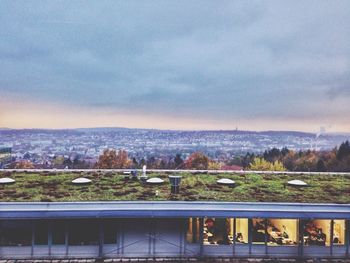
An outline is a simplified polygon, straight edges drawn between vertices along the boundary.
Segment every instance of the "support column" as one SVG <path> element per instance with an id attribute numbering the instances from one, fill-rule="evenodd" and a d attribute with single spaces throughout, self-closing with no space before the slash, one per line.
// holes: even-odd
<path id="1" fill-rule="evenodd" d="M 298 248 L 298 254 L 299 258 L 302 258 L 303 256 L 304 238 L 303 237 L 304 224 L 304 221 L 301 219 L 299 219 L 298 222 L 298 233 L 299 237 Z"/>
<path id="2" fill-rule="evenodd" d="M 350 252 L 349 254 L 350 250 L 350 221 L 348 218 L 345 222 L 345 238 L 346 250 L 346 254 L 349 259 L 350 256 Z"/>
<path id="3" fill-rule="evenodd" d="M 199 229 L 200 233 L 199 234 L 200 252 L 200 257 L 203 257 L 204 248 L 203 245 L 204 247 L 203 241 L 204 243 L 203 238 L 204 240 L 203 236 L 204 222 L 204 218 L 199 218 L 199 227 L 200 225 Z"/>
<path id="4" fill-rule="evenodd" d="M 35 237 L 35 224 L 33 221 L 31 227 L 32 233 L 31 248 L 31 255 L 33 258 L 34 253 Z"/>
<path id="5" fill-rule="evenodd" d="M 48 242 L 49 254 L 51 257 L 52 243 L 52 221 L 50 221 L 52 220 L 48 221 Z"/>
<path id="6" fill-rule="evenodd" d="M 98 257 L 101 258 L 103 257 L 103 252 L 104 236 L 104 224 L 103 220 L 99 220 L 98 226 L 99 228 L 99 248 Z"/>
<path id="7" fill-rule="evenodd" d="M 236 218 L 234 218 L 233 221 L 233 249 L 232 253 L 233 251 L 233 256 L 235 256 L 236 250 L 235 252 L 236 242 Z"/>
<path id="8" fill-rule="evenodd" d="M 68 222 L 65 222 L 65 244 L 66 252 L 66 256 L 68 256 L 69 252 L 69 231 Z"/>
<path id="9" fill-rule="evenodd" d="M 333 247 L 334 231 L 334 221 L 332 218 L 330 228 L 330 234 L 329 232 L 330 236 L 330 255 L 333 255 Z"/>
<path id="10" fill-rule="evenodd" d="M 267 242 L 268 241 L 267 239 L 268 235 L 267 228 L 268 223 L 268 219 L 265 219 L 264 222 L 264 229 L 265 227 L 264 231 L 265 235 L 264 239 L 265 245 L 265 255 L 269 254 L 268 253 L 268 249 Z"/>
<path id="11" fill-rule="evenodd" d="M 252 229 L 253 227 L 252 218 L 248 218 L 248 237 L 249 251 L 249 255 L 251 255 L 252 251 Z"/>
<path id="12" fill-rule="evenodd" d="M 152 243 L 153 249 L 152 248 L 152 253 L 155 257 L 156 251 L 156 233 L 157 223 L 157 219 L 153 219 L 152 230 Z"/>
<path id="13" fill-rule="evenodd" d="M 180 231 L 179 236 L 180 250 L 179 248 L 180 255 L 183 255 L 184 253 L 184 244 L 185 228 L 185 219 L 179 219 L 179 227 Z"/>
<path id="14" fill-rule="evenodd" d="M 153 237 L 152 239 L 153 231 L 153 219 L 151 219 L 150 218 L 149 223 L 148 227 L 149 225 L 148 238 L 148 254 L 151 255 L 152 253 L 152 241 Z"/>

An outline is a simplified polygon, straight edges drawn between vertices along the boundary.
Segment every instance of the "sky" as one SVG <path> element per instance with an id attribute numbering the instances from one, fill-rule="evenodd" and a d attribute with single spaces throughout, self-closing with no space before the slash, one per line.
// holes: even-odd
<path id="1" fill-rule="evenodd" d="M 334 132 L 350 132 L 350 1 L 325 0 L 281 1 L 187 1 L 73 1 L 25 1 L 1 0 L 0 8 L 0 127 L 17 128 L 136 127 L 140 128 L 185 129 L 297 130 L 318 132 L 321 128 Z"/>

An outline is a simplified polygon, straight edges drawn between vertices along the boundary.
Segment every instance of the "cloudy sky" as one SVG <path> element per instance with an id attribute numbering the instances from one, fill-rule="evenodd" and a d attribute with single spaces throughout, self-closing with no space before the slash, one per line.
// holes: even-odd
<path id="1" fill-rule="evenodd" d="M 311 1 L 187 1 L 10 1 L 2 0 L 0 7 L 0 127 L 25 128 L 33 127 L 42 128 L 103 127 L 107 126 L 176 129 L 230 129 L 319 131 L 321 125 L 330 131 L 350 131 L 350 1 L 319 0 Z"/>

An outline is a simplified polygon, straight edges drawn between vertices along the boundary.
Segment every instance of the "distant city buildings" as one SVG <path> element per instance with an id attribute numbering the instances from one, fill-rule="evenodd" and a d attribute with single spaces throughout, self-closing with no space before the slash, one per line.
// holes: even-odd
<path id="1" fill-rule="evenodd" d="M 179 153 L 185 158 L 195 151 L 200 151 L 206 154 L 211 158 L 218 161 L 228 160 L 237 155 L 243 155 L 249 152 L 260 153 L 273 147 L 280 148 L 286 147 L 292 150 L 303 150 L 312 149 L 315 142 L 315 135 L 310 133 L 292 132 L 252 132 L 235 130 L 231 131 L 178 131 L 156 130 L 111 128 L 105 129 L 95 129 L 57 130 L 0 130 L 0 147 L 3 151 L 0 156 L 8 156 L 4 160 L 8 161 L 9 155 L 16 160 L 28 160 L 41 167 L 49 167 L 53 165 L 63 168 L 70 164 L 79 165 L 79 162 L 84 162 L 92 166 L 105 148 L 124 149 L 133 157 L 139 160 L 155 156 L 161 159 L 168 159 Z M 317 146 L 319 150 L 331 149 L 350 138 L 340 135 L 323 135 L 317 138 Z M 68 160 L 69 164 L 63 161 Z M 2 161 L 2 165 L 7 162 Z"/>

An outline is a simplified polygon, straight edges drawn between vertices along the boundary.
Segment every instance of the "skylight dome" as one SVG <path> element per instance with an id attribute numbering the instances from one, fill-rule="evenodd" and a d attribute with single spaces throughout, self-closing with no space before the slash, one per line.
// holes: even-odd
<path id="1" fill-rule="evenodd" d="M 223 178 L 218 180 L 217 181 L 218 184 L 227 185 L 231 186 L 235 184 L 235 181 L 227 178 Z"/>
<path id="2" fill-rule="evenodd" d="M 295 186 L 305 186 L 309 185 L 305 182 L 300 180 L 290 180 L 292 181 L 288 181 L 288 185 Z"/>
<path id="3" fill-rule="evenodd" d="M 92 182 L 90 179 L 82 177 L 78 178 L 77 178 L 72 181 L 73 184 L 87 184 Z"/>
<path id="4" fill-rule="evenodd" d="M 2 178 L 0 178 L 0 184 L 8 184 L 16 182 L 14 181 L 16 180 L 6 177 Z"/>
<path id="5" fill-rule="evenodd" d="M 164 182 L 164 180 L 160 178 L 156 177 L 154 177 L 149 179 L 146 181 L 146 182 L 150 184 L 160 184 Z"/>

